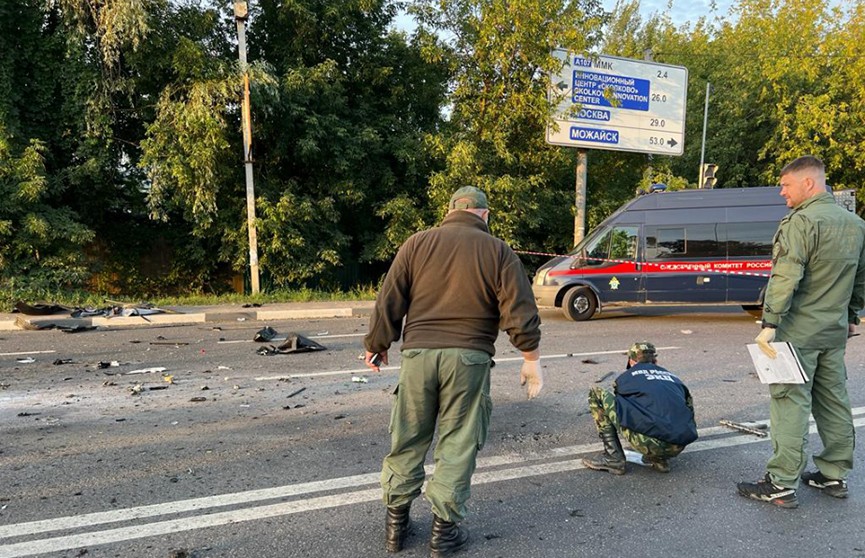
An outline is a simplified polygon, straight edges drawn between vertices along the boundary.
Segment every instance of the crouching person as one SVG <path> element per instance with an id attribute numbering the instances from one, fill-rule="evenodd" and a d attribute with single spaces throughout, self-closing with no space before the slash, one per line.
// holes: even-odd
<path id="1" fill-rule="evenodd" d="M 589 407 L 604 446 L 604 452 L 583 459 L 583 464 L 590 469 L 605 471 L 618 475 L 626 473 L 626 458 L 618 436 L 619 430 L 627 442 L 642 455 L 642 461 L 658 472 L 669 473 L 668 460 L 682 452 L 684 448 L 698 438 L 690 392 L 678 377 L 657 364 L 657 353 L 653 344 L 646 342 L 635 343 L 629 350 L 627 369 L 614 381 L 613 392 L 596 386 L 589 391 Z"/>

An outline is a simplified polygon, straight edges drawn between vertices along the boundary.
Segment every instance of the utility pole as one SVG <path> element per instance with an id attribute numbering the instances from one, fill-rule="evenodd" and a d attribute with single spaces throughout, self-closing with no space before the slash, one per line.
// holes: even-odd
<path id="1" fill-rule="evenodd" d="M 248 18 L 248 6 L 246 0 L 234 0 L 234 12 L 237 28 L 240 64 L 243 75 L 244 89 L 242 107 L 242 122 L 247 208 L 251 289 L 252 294 L 258 294 L 260 290 L 256 224 L 255 198 L 253 180 L 253 173 L 251 143 L 251 123 L 248 68 L 246 50 L 245 25 Z"/>
<path id="2" fill-rule="evenodd" d="M 702 136 L 700 163 L 698 179 L 698 187 L 703 189 L 704 183 L 704 164 L 705 148 L 707 128 L 707 124 L 709 101 L 711 85 L 708 81 L 706 87 L 706 91 L 704 107 L 704 114 Z"/>

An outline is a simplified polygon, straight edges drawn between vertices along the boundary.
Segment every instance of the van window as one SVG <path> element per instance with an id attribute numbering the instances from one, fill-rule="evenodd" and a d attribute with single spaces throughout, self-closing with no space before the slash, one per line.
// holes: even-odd
<path id="1" fill-rule="evenodd" d="M 724 226 L 719 224 L 693 224 L 684 226 L 670 227 L 646 226 L 646 256 L 647 260 L 686 257 L 692 258 L 725 257 L 726 253 Z"/>
<path id="2" fill-rule="evenodd" d="M 778 226 L 778 222 L 731 223 L 728 227 L 728 252 L 730 256 L 769 256 L 772 251 L 772 240 Z"/>
<path id="3" fill-rule="evenodd" d="M 607 264 L 609 259 L 635 261 L 637 257 L 639 226 L 618 226 L 609 229 L 588 244 L 585 249 L 586 260 L 583 265 L 599 266 Z"/>

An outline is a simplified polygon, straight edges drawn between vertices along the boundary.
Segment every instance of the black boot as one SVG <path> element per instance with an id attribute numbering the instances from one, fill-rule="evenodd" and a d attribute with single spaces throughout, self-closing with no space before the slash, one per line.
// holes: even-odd
<path id="1" fill-rule="evenodd" d="M 436 558 L 448 555 L 464 547 L 468 541 L 469 535 L 467 528 L 461 527 L 454 522 L 450 522 L 443 520 L 437 516 L 434 516 L 430 546 L 433 558 Z"/>
<path id="2" fill-rule="evenodd" d="M 582 461 L 585 466 L 591 469 L 605 471 L 618 475 L 625 475 L 625 465 L 626 461 L 623 449 L 614 428 L 599 432 L 599 436 L 603 442 L 604 446 L 604 451 L 595 455 L 583 459 Z"/>
<path id="3" fill-rule="evenodd" d="M 387 507 L 386 520 L 386 552 L 395 553 L 401 551 L 405 540 L 408 534 L 410 525 L 410 504 L 400 507 Z"/>

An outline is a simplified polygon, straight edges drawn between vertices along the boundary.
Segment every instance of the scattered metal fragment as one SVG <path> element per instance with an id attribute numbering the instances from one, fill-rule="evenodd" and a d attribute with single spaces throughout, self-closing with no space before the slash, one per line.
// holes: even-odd
<path id="1" fill-rule="evenodd" d="M 154 341 L 156 342 L 151 342 L 148 344 L 153 345 L 162 345 L 181 346 L 185 346 L 190 344 L 188 342 L 170 341 Z"/>
<path id="2" fill-rule="evenodd" d="M 139 369 L 130 371 L 123 373 L 126 375 L 139 374 L 143 374 L 163 372 L 168 369 L 165 367 L 154 367 L 150 368 Z"/>
<path id="3" fill-rule="evenodd" d="M 352 382 L 357 383 L 368 383 L 368 379 L 366 377 L 362 376 L 353 376 L 352 378 Z"/>
<path id="4" fill-rule="evenodd" d="M 16 415 L 19 417 L 26 417 L 33 416 L 41 414 L 42 413 L 20 412 Z"/>
<path id="5" fill-rule="evenodd" d="M 189 400 L 192 402 L 203 402 L 207 401 L 207 397 L 197 396 L 195 397 L 193 397 Z"/>
<path id="6" fill-rule="evenodd" d="M 23 364 L 27 364 L 36 362 L 36 359 L 32 357 L 21 357 L 15 360 L 18 361 L 16 362 Z"/>
<path id="7" fill-rule="evenodd" d="M 167 385 L 158 385 L 154 386 L 150 386 L 149 385 L 148 390 L 163 390 L 168 389 L 169 386 Z"/>
<path id="8" fill-rule="evenodd" d="M 585 364 L 599 364 L 599 362 L 598 361 L 591 358 L 585 358 L 587 359 L 583 359 L 581 362 Z"/>
<path id="9" fill-rule="evenodd" d="M 287 398 L 290 398 L 301 393 L 307 389 L 308 388 L 305 387 L 301 388 L 288 395 Z"/>
<path id="10" fill-rule="evenodd" d="M 595 380 L 595 383 L 600 383 L 615 375 L 615 372 L 610 371 L 612 372 L 608 372 L 599 378 Z"/>
<path id="11" fill-rule="evenodd" d="M 97 367 L 101 369 L 103 369 L 111 367 L 116 367 L 120 365 L 121 364 L 117 361 L 111 361 L 109 362 L 101 361 L 97 363 Z"/>
<path id="12" fill-rule="evenodd" d="M 756 427 L 751 427 L 728 420 L 722 419 L 719 424 L 738 431 L 755 435 L 759 437 L 767 437 L 768 433 L 764 430 L 767 426 L 763 425 L 759 425 Z"/>
<path id="13" fill-rule="evenodd" d="M 66 359 L 58 359 L 54 360 L 52 364 L 55 365 L 60 365 L 73 363 L 73 361 L 70 357 Z"/>

